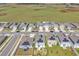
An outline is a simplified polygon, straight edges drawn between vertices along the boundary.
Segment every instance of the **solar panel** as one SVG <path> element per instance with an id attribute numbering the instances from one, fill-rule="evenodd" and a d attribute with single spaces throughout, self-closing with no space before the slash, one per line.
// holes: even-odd
<path id="1" fill-rule="evenodd" d="M 37 42 L 42 42 L 44 41 L 40 38 Z"/>
<path id="2" fill-rule="evenodd" d="M 70 41 L 69 40 L 68 41 L 65 37 L 63 41 L 66 42 Z"/>
<path id="3" fill-rule="evenodd" d="M 30 45 L 29 42 L 25 42 L 21 45 Z"/>
<path id="4" fill-rule="evenodd" d="M 55 40 L 55 38 L 51 36 L 49 39 L 51 40 Z"/>

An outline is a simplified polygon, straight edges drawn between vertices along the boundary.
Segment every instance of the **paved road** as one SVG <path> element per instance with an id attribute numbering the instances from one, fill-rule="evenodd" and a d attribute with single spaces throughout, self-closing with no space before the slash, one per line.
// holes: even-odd
<path id="1" fill-rule="evenodd" d="M 18 35 L 13 35 L 13 36 L 10 41 L 2 51 L 0 54 L 2 56 L 8 56 L 12 51 L 11 47 L 12 49 L 14 45 L 14 44 L 17 40 Z"/>
<path id="2" fill-rule="evenodd" d="M 26 34 L 37 33 L 54 33 L 52 32 L 0 32 L 0 35 L 3 34 L 1 35 L 5 34 L 3 35 L 8 34 Z M 79 32 L 63 32 L 62 33 L 66 34 L 70 34 L 71 33 L 75 34 L 79 34 Z M 54 32 L 55 33 L 60 33 L 62 32 Z"/>
<path id="3" fill-rule="evenodd" d="M 13 49 L 10 55 L 11 56 L 13 56 L 15 53 L 21 41 L 23 36 L 25 35 L 23 33 L 17 40 L 15 44 L 14 50 L 13 48 L 11 49 Z"/>

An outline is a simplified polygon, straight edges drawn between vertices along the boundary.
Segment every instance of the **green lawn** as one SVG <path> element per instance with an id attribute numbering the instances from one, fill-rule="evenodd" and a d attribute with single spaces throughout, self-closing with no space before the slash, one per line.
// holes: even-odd
<path id="1" fill-rule="evenodd" d="M 47 55 L 48 53 L 48 56 L 74 56 L 75 55 L 71 50 L 70 48 L 64 49 L 62 47 L 58 46 L 55 46 L 51 47 L 47 47 L 48 51 Z"/>
<path id="2" fill-rule="evenodd" d="M 25 49 L 18 48 L 15 54 L 15 56 L 28 56 L 28 55 L 32 56 L 33 54 L 33 49 L 30 49 L 26 51 L 23 50 Z"/>
<path id="3" fill-rule="evenodd" d="M 76 48 L 76 49 L 79 54 L 79 48 Z"/>
<path id="4" fill-rule="evenodd" d="M 18 22 L 33 22 L 44 21 L 48 21 L 61 22 L 79 22 L 78 19 L 79 21 L 79 12 L 72 12 L 64 13 L 60 12 L 60 10 L 61 8 L 47 7 L 47 6 L 40 8 L 39 6 L 35 7 L 36 6 L 31 7 L 25 6 L 26 5 L 22 6 L 16 6 L 16 8 L 12 8 L 12 6 L 5 7 L 1 7 L 0 9 L 4 8 L 3 9 L 5 10 L 1 11 L 0 10 L 0 14 L 5 13 L 7 14 L 3 16 L 0 16 L 0 21 L 4 21 L 13 22 L 11 21 Z"/>

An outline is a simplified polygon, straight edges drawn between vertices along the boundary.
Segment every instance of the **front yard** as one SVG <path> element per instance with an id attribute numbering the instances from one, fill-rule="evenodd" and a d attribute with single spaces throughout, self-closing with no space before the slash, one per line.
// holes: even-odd
<path id="1" fill-rule="evenodd" d="M 30 49 L 26 51 L 23 50 L 25 49 L 21 49 L 19 48 L 16 52 L 16 54 L 14 55 L 19 56 L 26 56 L 33 55 L 33 49 Z"/>
<path id="2" fill-rule="evenodd" d="M 74 56 L 75 55 L 70 48 L 64 49 L 62 47 L 58 46 L 55 46 L 51 47 L 47 47 L 47 52 L 48 56 Z"/>

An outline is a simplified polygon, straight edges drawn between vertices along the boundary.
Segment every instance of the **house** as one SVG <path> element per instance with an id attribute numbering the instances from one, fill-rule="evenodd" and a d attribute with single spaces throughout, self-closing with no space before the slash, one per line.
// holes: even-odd
<path id="1" fill-rule="evenodd" d="M 39 32 L 44 32 L 43 24 L 42 23 L 38 23 L 37 27 L 39 28 Z"/>
<path id="2" fill-rule="evenodd" d="M 35 44 L 35 47 L 40 50 L 41 48 L 45 48 L 45 44 L 43 40 L 40 38 L 39 38 Z"/>
<path id="3" fill-rule="evenodd" d="M 59 25 L 56 23 L 52 24 L 54 25 L 54 30 L 55 32 L 59 32 Z"/>
<path id="4" fill-rule="evenodd" d="M 43 27 L 41 26 L 39 26 L 39 32 L 43 32 Z"/>
<path id="5" fill-rule="evenodd" d="M 61 31 L 64 32 L 66 32 L 65 27 L 65 25 L 64 24 L 60 24 L 60 26 L 59 26 Z"/>
<path id="6" fill-rule="evenodd" d="M 43 26 L 45 30 L 45 32 L 50 32 L 49 27 L 50 29 L 51 25 L 49 22 L 45 22 L 44 21 Z"/>
<path id="7" fill-rule="evenodd" d="M 74 48 L 79 48 L 79 36 L 75 34 L 73 34 L 69 37 L 72 42 Z"/>
<path id="8" fill-rule="evenodd" d="M 24 42 L 23 42 L 21 46 L 20 47 L 20 48 L 25 49 L 29 49 L 30 47 L 30 45 L 28 41 Z"/>
<path id="9" fill-rule="evenodd" d="M 65 23 L 66 28 L 70 31 L 68 32 L 74 32 L 75 27 L 76 28 L 73 24 L 72 26 L 72 23 Z"/>
<path id="10" fill-rule="evenodd" d="M 19 48 L 26 49 L 26 50 L 30 48 L 32 48 L 33 40 L 32 38 L 28 36 L 25 36 L 21 39 L 23 39 L 20 44 Z"/>
<path id="11" fill-rule="evenodd" d="M 0 23 L 0 32 L 3 30 L 6 24 L 7 23 Z"/>
<path id="12" fill-rule="evenodd" d="M 35 33 L 33 33 L 29 34 L 30 37 L 34 38 L 35 37 Z"/>
<path id="13" fill-rule="evenodd" d="M 45 38 L 43 34 L 38 34 L 40 35 L 37 35 L 35 42 L 35 49 L 36 47 L 39 51 L 41 48 L 45 48 Z"/>
<path id="14" fill-rule="evenodd" d="M 78 30 L 79 28 L 79 23 L 72 23 L 72 25 L 74 25 Z"/>
<path id="15" fill-rule="evenodd" d="M 18 23 L 14 23 L 10 26 L 10 29 L 12 29 L 11 33 L 12 32 L 16 31 L 17 27 L 18 29 L 19 24 Z"/>
<path id="16" fill-rule="evenodd" d="M 58 36 L 59 41 L 59 45 L 65 49 L 65 48 L 73 46 L 72 45 L 70 40 L 67 36 L 66 37 L 64 33 L 60 33 Z"/>
<path id="17" fill-rule="evenodd" d="M 43 23 L 38 23 L 39 28 L 39 32 L 50 32 L 49 28 L 52 26 L 49 22 L 41 22 Z"/>
<path id="18" fill-rule="evenodd" d="M 13 23 L 11 21 L 10 23 L 6 23 L 6 26 L 3 28 L 10 28 L 10 27 Z"/>
<path id="19" fill-rule="evenodd" d="M 49 47 L 52 47 L 53 45 L 57 45 L 57 41 L 55 36 L 50 36 L 52 37 L 48 38 L 47 42 Z"/>
<path id="20" fill-rule="evenodd" d="M 33 24 L 29 24 L 28 27 L 27 32 L 32 32 L 32 31 L 34 27 L 34 25 Z"/>
<path id="21" fill-rule="evenodd" d="M 23 33 L 26 29 L 27 25 L 25 23 L 21 23 L 18 28 L 19 31 L 20 29 Z"/>

